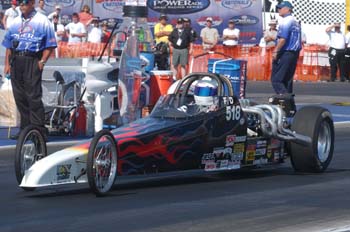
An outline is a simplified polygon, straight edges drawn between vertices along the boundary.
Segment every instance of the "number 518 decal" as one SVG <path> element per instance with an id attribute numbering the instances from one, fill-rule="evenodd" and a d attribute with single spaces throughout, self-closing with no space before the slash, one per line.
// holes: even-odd
<path id="1" fill-rule="evenodd" d="M 241 117 L 241 106 L 239 105 L 229 105 L 231 106 L 226 106 L 226 119 L 227 121 L 231 121 L 232 119 L 232 121 L 239 120 Z"/>

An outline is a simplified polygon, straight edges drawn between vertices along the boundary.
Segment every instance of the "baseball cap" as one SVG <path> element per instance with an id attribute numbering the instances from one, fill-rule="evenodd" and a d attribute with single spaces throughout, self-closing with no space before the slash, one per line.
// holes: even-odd
<path id="1" fill-rule="evenodd" d="M 183 23 L 184 22 L 183 18 L 178 18 L 177 21 L 177 23 Z"/>
<path id="2" fill-rule="evenodd" d="M 159 20 L 163 19 L 168 20 L 168 19 L 167 15 L 163 14 L 161 14 L 159 18 Z"/>
<path id="3" fill-rule="evenodd" d="M 207 17 L 206 21 L 208 21 L 212 22 L 213 21 L 212 17 Z"/>
<path id="4" fill-rule="evenodd" d="M 183 18 L 183 21 L 186 22 L 191 22 L 191 19 L 187 18 Z"/>
<path id="5" fill-rule="evenodd" d="M 61 9 L 60 5 L 56 5 L 55 8 L 56 9 Z"/>
<path id="6" fill-rule="evenodd" d="M 293 5 L 288 1 L 284 1 L 282 2 L 276 6 L 278 9 L 285 8 L 283 7 L 288 7 L 290 9 L 294 8 L 293 7 Z"/>
<path id="7" fill-rule="evenodd" d="M 17 5 L 17 1 L 16 0 L 12 0 L 11 3 L 13 5 Z"/>
<path id="8" fill-rule="evenodd" d="M 229 24 L 232 23 L 234 24 L 236 22 L 232 19 L 231 18 L 228 22 Z"/>

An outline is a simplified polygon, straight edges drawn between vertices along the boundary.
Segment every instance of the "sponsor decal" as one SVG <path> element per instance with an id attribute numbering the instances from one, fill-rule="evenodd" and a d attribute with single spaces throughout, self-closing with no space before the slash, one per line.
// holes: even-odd
<path id="1" fill-rule="evenodd" d="M 235 145 L 234 143 L 233 152 L 234 153 L 242 153 L 244 152 L 245 144 L 243 143 L 236 143 Z"/>
<path id="2" fill-rule="evenodd" d="M 166 14 L 178 14 L 176 15 L 184 14 L 188 14 L 198 12 L 203 10 L 209 7 L 210 3 L 210 0 L 148 0 L 147 2 L 147 6 L 153 10 L 161 13 L 166 12 L 168 13 Z"/>
<path id="3" fill-rule="evenodd" d="M 64 8 L 67 7 L 73 6 L 75 4 L 75 0 L 45 0 L 45 5 L 52 7 L 57 6 L 55 5 L 59 5 Z"/>
<path id="4" fill-rule="evenodd" d="M 216 163 L 214 162 L 209 162 L 205 164 L 205 170 L 208 171 L 216 170 Z"/>
<path id="5" fill-rule="evenodd" d="M 268 147 L 272 149 L 280 148 L 280 143 L 281 145 L 280 140 L 276 139 L 271 139 L 270 144 Z"/>
<path id="6" fill-rule="evenodd" d="M 214 148 L 213 154 L 215 155 L 216 159 L 223 159 L 225 150 L 223 147 L 217 147 L 219 148 Z"/>
<path id="7" fill-rule="evenodd" d="M 234 97 L 224 97 L 222 98 L 223 100 L 224 105 L 234 105 L 236 102 Z"/>
<path id="8" fill-rule="evenodd" d="M 265 148 L 259 148 L 258 150 L 257 148 L 255 152 L 256 156 L 264 156 L 266 154 L 266 150 L 268 149 Z"/>
<path id="9" fill-rule="evenodd" d="M 226 138 L 226 142 L 225 146 L 233 146 L 235 141 L 235 135 L 227 135 Z"/>
<path id="10" fill-rule="evenodd" d="M 272 150 L 268 148 L 266 155 L 268 159 L 271 159 L 272 155 Z"/>
<path id="11" fill-rule="evenodd" d="M 246 140 L 246 136 L 236 136 L 235 141 L 236 143 L 245 142 Z"/>
<path id="12" fill-rule="evenodd" d="M 233 19 L 235 22 L 235 24 L 240 25 L 254 25 L 258 23 L 259 23 L 259 19 L 257 17 L 250 15 L 241 15 L 239 16 L 235 16 L 230 19 Z"/>
<path id="13" fill-rule="evenodd" d="M 102 7 L 105 9 L 110 11 L 121 12 L 123 11 L 123 7 L 125 4 L 126 3 L 122 0 L 107 0 L 103 1 L 99 1 L 102 3 Z"/>
<path id="14" fill-rule="evenodd" d="M 66 180 L 70 178 L 71 168 L 72 165 L 70 164 L 66 164 L 64 165 L 57 165 L 56 173 L 57 177 L 57 180 L 58 182 Z"/>
<path id="15" fill-rule="evenodd" d="M 269 163 L 267 162 L 269 161 L 265 158 L 259 158 L 261 159 L 254 160 L 253 163 L 255 165 L 261 165 Z"/>
<path id="16" fill-rule="evenodd" d="M 206 15 L 208 16 L 202 16 L 196 20 L 199 25 L 203 27 L 207 26 L 206 25 L 206 21 L 207 17 L 212 17 L 213 20 L 212 25 L 214 27 L 221 25 L 222 21 L 223 23 L 223 19 L 222 19 L 218 16 L 212 16 Z"/>
<path id="17" fill-rule="evenodd" d="M 204 154 L 203 154 L 201 163 L 204 164 L 210 163 L 211 162 L 215 162 L 215 155 L 212 153 L 206 153 Z"/>
<path id="18" fill-rule="evenodd" d="M 274 152 L 274 161 L 278 162 L 280 159 L 280 154 L 277 150 L 277 152 Z"/>
<path id="19" fill-rule="evenodd" d="M 259 148 L 266 147 L 267 143 L 267 141 L 265 140 L 261 140 L 257 141 L 256 147 Z"/>
<path id="20" fill-rule="evenodd" d="M 226 8 L 233 9 L 237 9 L 235 10 L 241 9 L 248 8 L 252 6 L 257 0 L 215 0 L 216 2 L 216 3 L 220 4 L 220 2 L 222 6 Z"/>

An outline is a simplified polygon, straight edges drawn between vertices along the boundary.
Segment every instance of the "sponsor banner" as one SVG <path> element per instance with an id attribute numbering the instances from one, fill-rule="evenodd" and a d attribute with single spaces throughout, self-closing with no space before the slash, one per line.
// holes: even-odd
<path id="1" fill-rule="evenodd" d="M 211 17 L 213 20 L 213 25 L 218 31 L 221 38 L 222 36 L 223 30 L 228 27 L 228 22 L 231 18 L 236 21 L 236 28 L 240 29 L 240 35 L 239 44 L 257 44 L 262 34 L 262 13 L 261 15 L 262 3 L 260 0 L 217 0 L 213 1 L 205 0 L 148 0 L 147 5 L 149 8 L 149 20 L 152 31 L 154 25 L 158 20 L 159 14 L 167 14 L 169 18 L 169 22 L 176 26 L 176 19 L 179 17 L 187 17 L 191 19 L 193 28 L 199 36 L 202 28 L 205 27 L 207 17 Z M 196 43 L 201 43 L 201 41 L 197 39 Z"/>

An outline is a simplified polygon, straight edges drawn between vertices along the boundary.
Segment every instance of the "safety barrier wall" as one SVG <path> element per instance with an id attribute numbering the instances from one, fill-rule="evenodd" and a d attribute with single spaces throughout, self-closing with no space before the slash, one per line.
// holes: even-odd
<path id="1" fill-rule="evenodd" d="M 272 65 L 272 52 L 274 48 L 263 48 L 256 46 L 244 46 L 226 47 L 218 44 L 213 51 L 222 53 L 235 59 L 239 59 L 246 60 L 248 64 L 247 69 L 247 80 L 267 81 L 270 80 Z M 294 79 L 301 81 L 318 81 L 329 80 L 330 76 L 330 70 L 328 60 L 327 47 L 316 45 L 305 45 L 300 55 L 295 73 Z M 60 42 L 57 49 L 56 57 L 61 58 L 70 58 L 93 57 L 98 57 L 106 44 L 101 43 L 89 43 L 87 42 L 75 44 L 69 44 L 65 42 Z M 196 60 L 195 59 L 192 71 L 200 71 L 205 72 L 207 69 L 208 58 L 221 58 L 211 56 L 209 57 L 203 56 Z M 189 60 L 204 52 L 201 45 L 194 45 L 192 55 Z M 106 49 L 103 55 L 113 55 L 114 43 L 112 43 L 111 46 Z"/>

